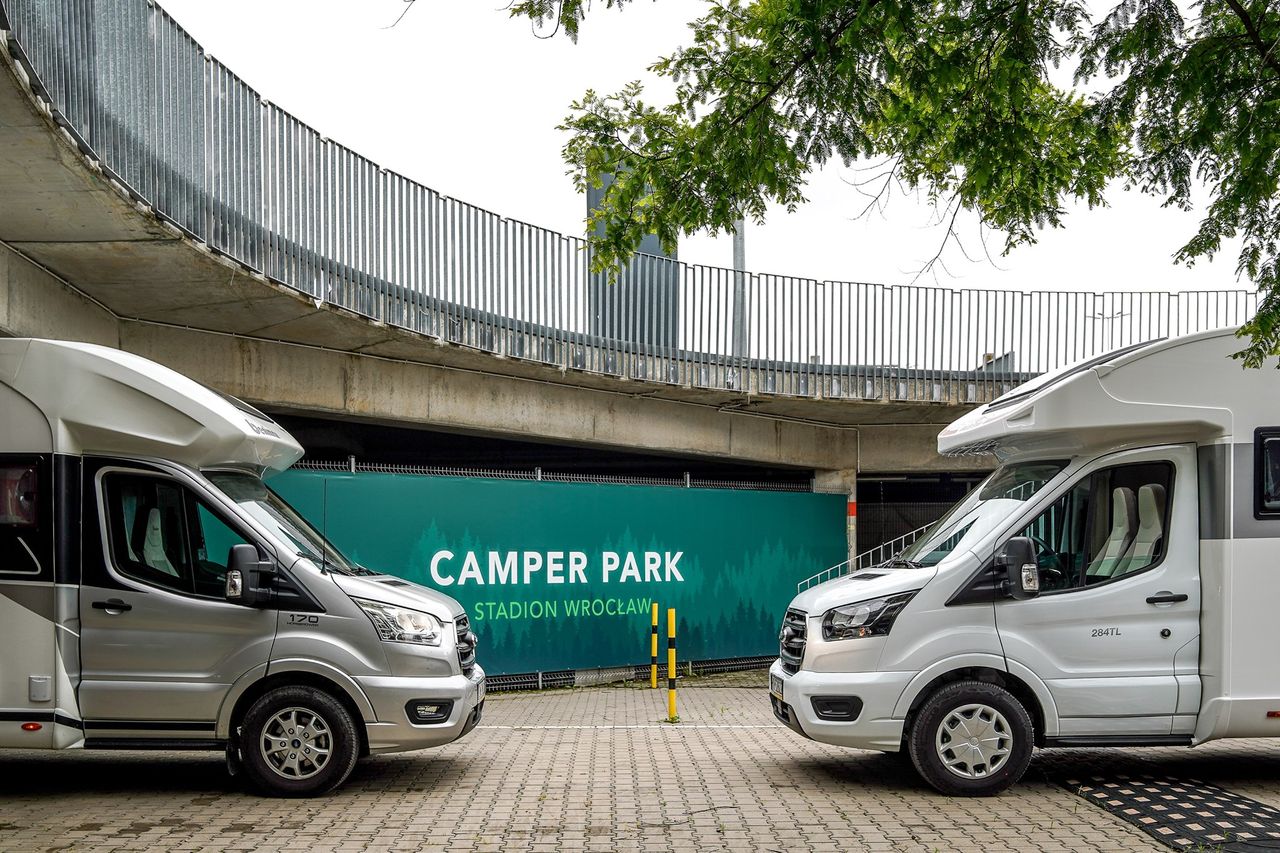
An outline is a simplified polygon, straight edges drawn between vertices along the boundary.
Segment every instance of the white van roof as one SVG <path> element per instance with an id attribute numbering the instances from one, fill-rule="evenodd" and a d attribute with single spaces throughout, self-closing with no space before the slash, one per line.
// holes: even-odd
<path id="1" fill-rule="evenodd" d="M 1280 424 L 1280 373 L 1269 368 L 1247 370 L 1231 355 L 1245 346 L 1232 327 L 1132 346 L 1043 375 L 962 417 L 940 432 L 937 449 L 944 455 L 995 454 L 1000 460 L 1050 454 L 1069 456 L 1092 449 L 1169 442 L 1210 442 L 1238 434 L 1250 434 L 1258 426 Z"/>
<path id="2" fill-rule="evenodd" d="M 25 338 L 0 339 L 0 390 L 18 394 L 47 421 L 49 432 L 35 427 L 12 429 L 0 437 L 0 449 L 19 452 L 97 453 L 155 457 L 179 462 L 198 468 L 226 465 L 264 470 L 284 470 L 300 458 L 304 450 L 288 432 L 250 405 L 209 388 L 153 361 L 119 350 L 94 344 Z M 34 424 L 33 417 L 20 423 Z"/>

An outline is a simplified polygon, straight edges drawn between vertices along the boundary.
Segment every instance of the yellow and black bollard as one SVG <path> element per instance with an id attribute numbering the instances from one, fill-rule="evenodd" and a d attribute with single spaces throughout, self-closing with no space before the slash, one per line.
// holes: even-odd
<path id="1" fill-rule="evenodd" d="M 673 607 L 667 610 L 668 632 L 667 666 L 668 682 L 668 722 L 674 723 L 678 721 L 676 691 L 676 611 Z"/>
<path id="2" fill-rule="evenodd" d="M 655 602 L 652 606 L 651 635 L 651 671 L 650 673 L 651 689 L 657 689 L 658 683 L 658 639 L 659 617 L 659 604 Z"/>

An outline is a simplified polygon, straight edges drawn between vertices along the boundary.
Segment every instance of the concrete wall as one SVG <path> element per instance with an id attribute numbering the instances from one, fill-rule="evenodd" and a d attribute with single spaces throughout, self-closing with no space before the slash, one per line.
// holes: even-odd
<path id="1" fill-rule="evenodd" d="M 118 347 L 120 324 L 115 315 L 74 289 L 62 283 L 59 279 L 0 243 L 0 330 L 10 336 L 57 338 L 95 343 Z"/>
<path id="2" fill-rule="evenodd" d="M 140 323 L 128 323 L 121 332 L 123 348 L 147 356 L 244 399 L 305 411 L 390 422 L 430 424 L 432 428 L 475 431 L 511 437 L 818 468 L 852 463 L 857 457 L 857 433 L 727 413 L 709 407 L 619 394 L 537 380 L 482 373 L 316 348 Z"/>
<path id="3" fill-rule="evenodd" d="M 499 436 L 820 469 L 902 471 L 955 469 L 957 460 L 941 460 L 933 449 L 938 425 L 823 426 L 722 409 L 718 407 L 583 387 L 569 383 L 396 359 L 119 317 L 7 246 L 0 244 L 0 330 L 9 335 L 55 337 L 115 345 L 163 363 L 214 387 L 255 402 L 294 410 L 395 424 L 429 424 L 432 428 L 476 431 Z"/>

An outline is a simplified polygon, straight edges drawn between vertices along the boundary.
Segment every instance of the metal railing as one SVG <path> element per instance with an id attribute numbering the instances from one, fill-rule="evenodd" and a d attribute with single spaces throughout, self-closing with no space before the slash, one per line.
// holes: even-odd
<path id="1" fill-rule="evenodd" d="M 932 527 L 931 523 L 881 545 L 858 554 L 854 561 L 844 561 L 802 581 L 797 584 L 797 593 L 824 582 L 883 563 L 904 550 Z"/>
<path id="2" fill-rule="evenodd" d="M 202 49 L 165 11 L 148 0 L 0 0 L 0 27 L 9 32 L 8 47 L 57 121 L 110 178 L 188 237 L 298 291 L 389 324 L 463 346 L 567 369 L 724 391 L 829 398 L 969 403 L 988 400 L 1033 375 L 1130 343 L 1242 322 L 1256 310 L 1256 294 L 1244 291 L 1134 292 L 1023 292 L 884 285 L 742 272 L 641 255 L 621 271 L 615 284 L 592 272 L 586 241 L 502 216 L 449 197 L 388 170 L 339 145 L 272 104 Z M 738 281 L 746 297 L 734 299 Z"/>
<path id="3" fill-rule="evenodd" d="M 292 470 L 306 470 L 326 472 L 409 474 L 413 475 L 555 482 L 655 486 L 677 488 L 801 492 L 813 492 L 813 478 L 786 480 L 711 479 L 694 477 L 687 473 L 682 477 L 660 477 L 644 475 L 557 472 L 541 468 L 509 469 L 434 466 L 407 464 L 365 463 L 350 459 L 343 461 L 303 459 L 294 465 Z"/>

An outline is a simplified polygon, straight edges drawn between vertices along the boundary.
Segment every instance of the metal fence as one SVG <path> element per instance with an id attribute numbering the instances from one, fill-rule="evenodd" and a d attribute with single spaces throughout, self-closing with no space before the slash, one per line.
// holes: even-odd
<path id="1" fill-rule="evenodd" d="M 1244 291 L 1140 292 L 1021 292 L 886 285 L 748 273 L 640 255 L 611 282 L 591 272 L 586 241 L 497 215 L 387 171 L 272 105 L 203 49 L 151 0 L 0 0 L 0 27 L 10 32 L 9 50 L 30 74 L 37 96 L 48 100 L 54 117 L 108 176 L 192 239 L 300 292 L 395 326 L 472 348 L 573 370 L 728 391 L 830 398 L 956 402 L 984 401 L 1031 376 L 1132 342 L 1243 322 L 1256 309 L 1256 294 Z"/>
<path id="2" fill-rule="evenodd" d="M 677 488 L 801 492 L 813 492 L 813 478 L 760 480 L 730 479 L 713 479 L 693 477 L 687 472 L 681 477 L 662 477 L 642 475 L 557 472 L 539 467 L 520 469 L 477 468 L 358 462 L 353 456 L 345 461 L 303 459 L 292 469 L 352 473 L 379 473 L 537 481 L 565 483 L 594 483 L 670 487 Z"/>

